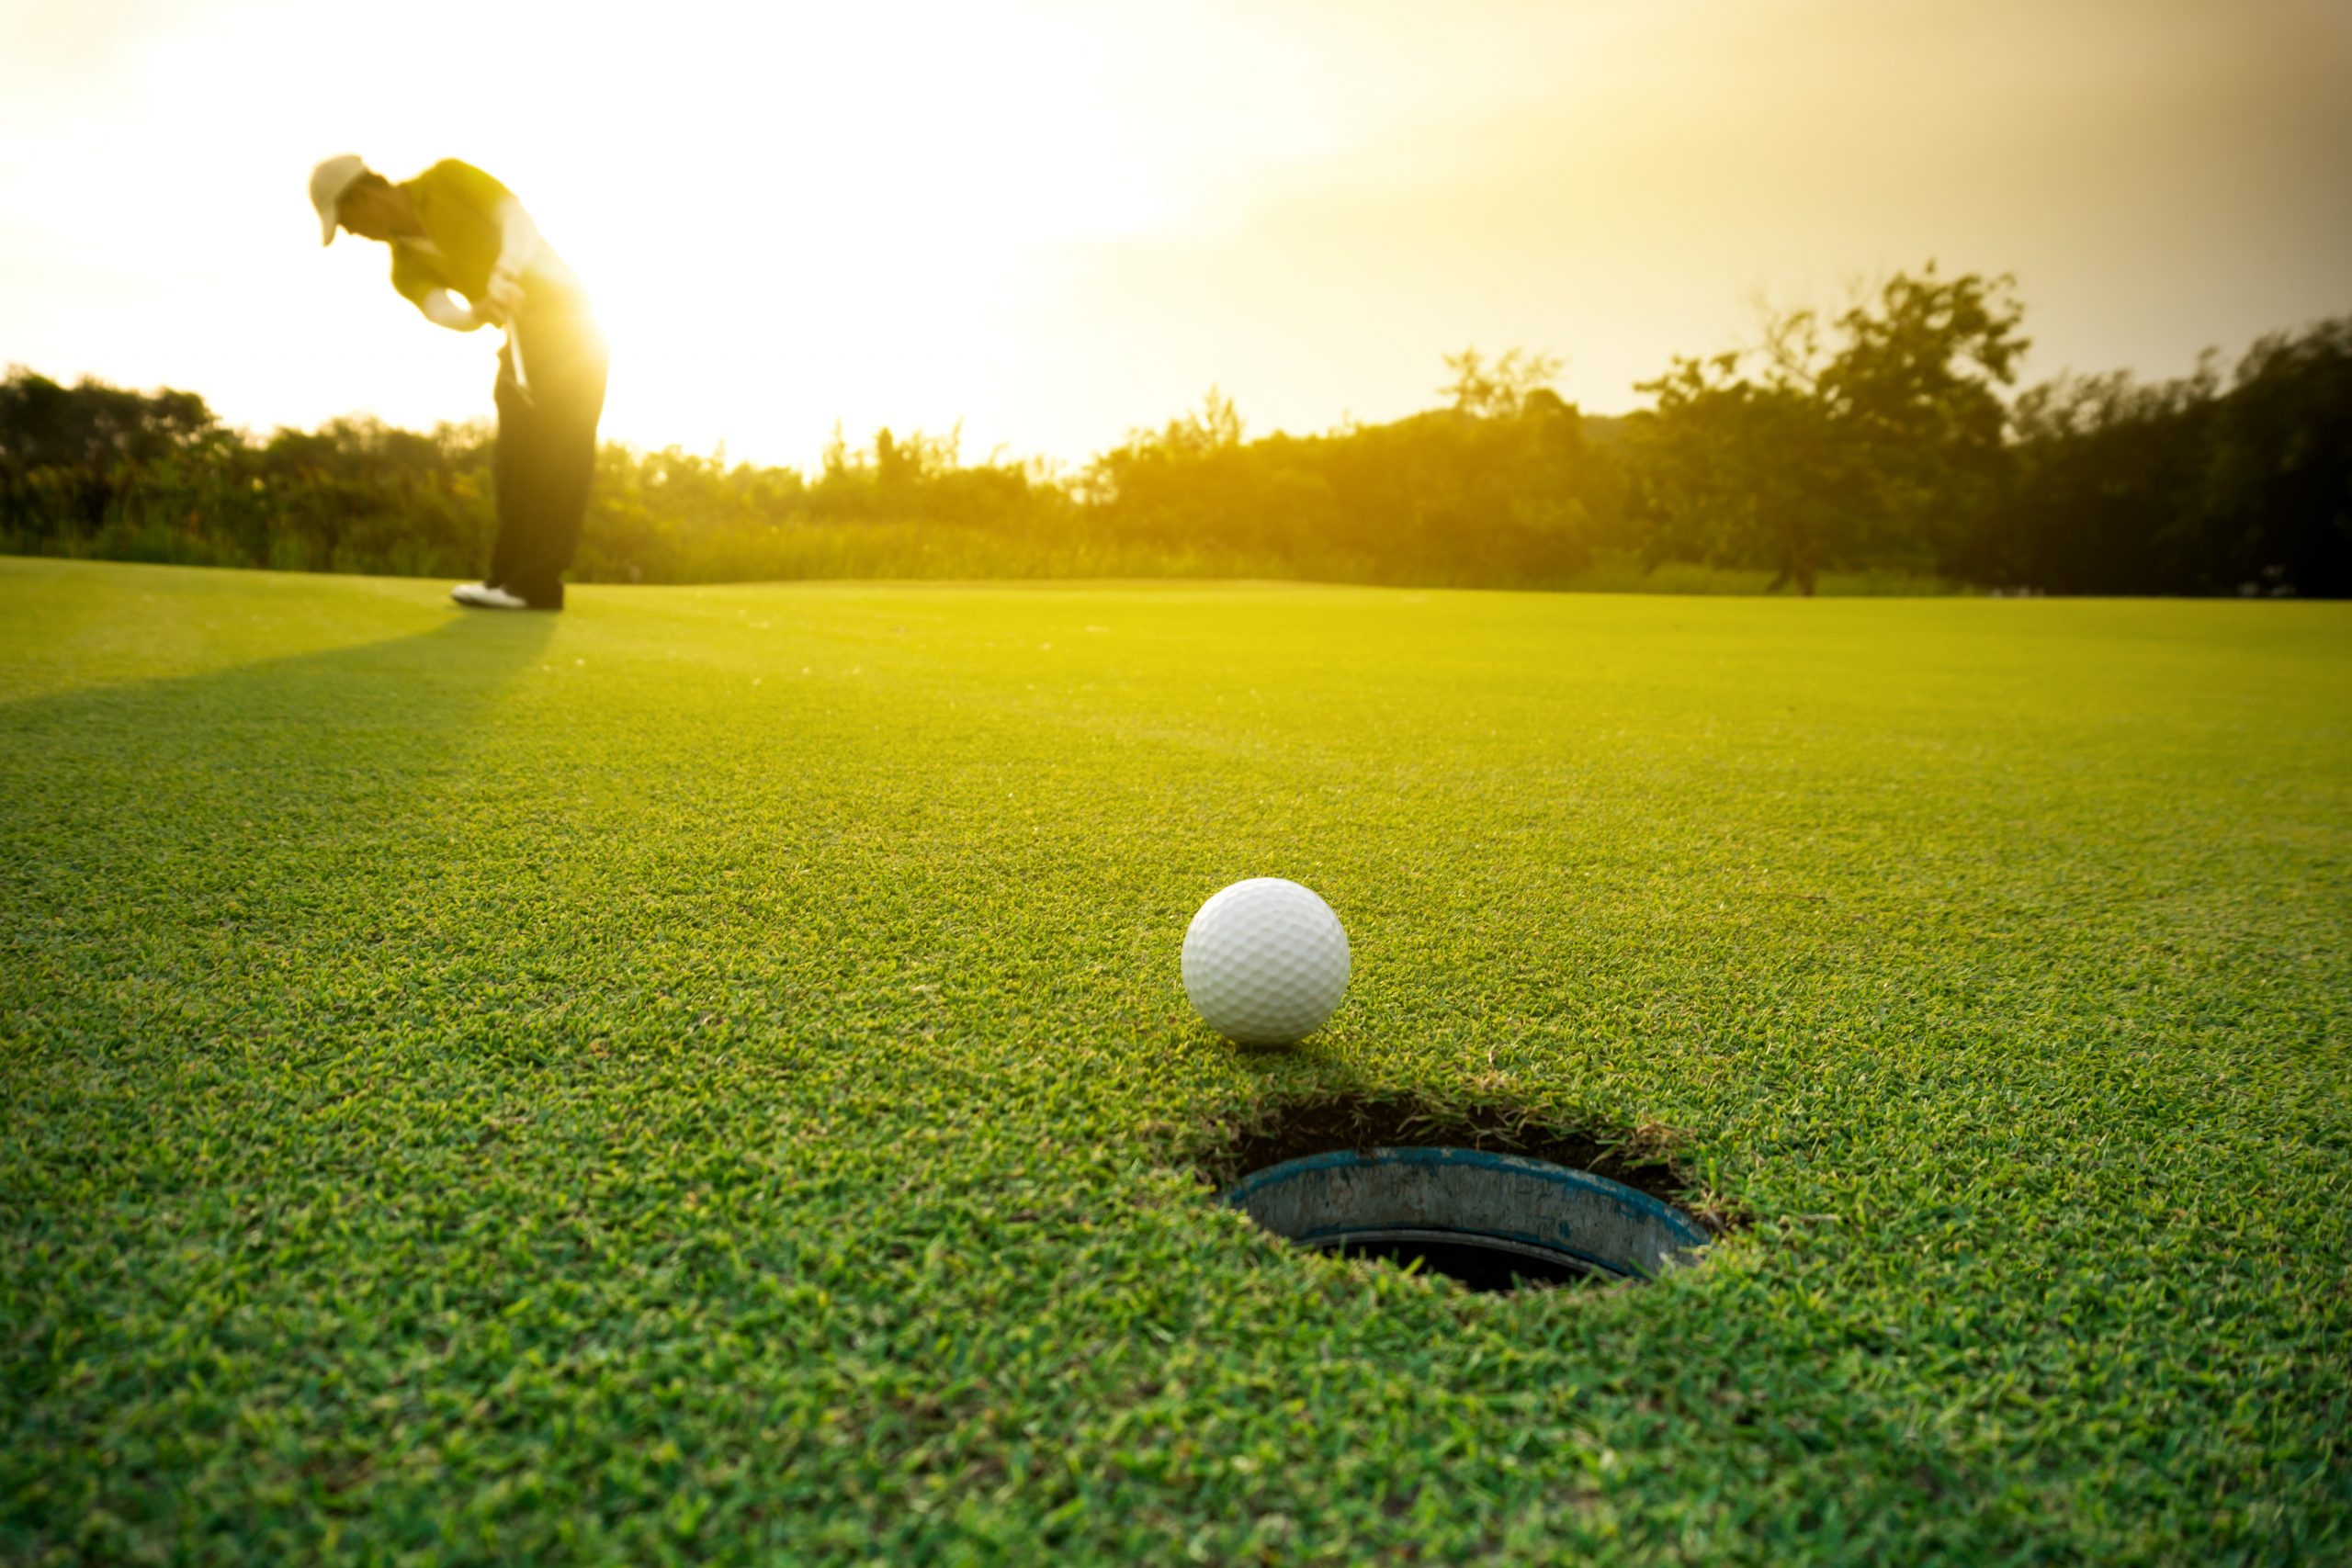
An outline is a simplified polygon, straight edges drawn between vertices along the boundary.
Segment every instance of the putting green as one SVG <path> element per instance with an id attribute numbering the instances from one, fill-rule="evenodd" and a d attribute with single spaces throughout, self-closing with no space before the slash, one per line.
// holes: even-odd
<path id="1" fill-rule="evenodd" d="M 246 1558 L 1334 1560 L 1387 1556 L 1894 1561 L 2322 1559 L 2351 1552 L 2352 606 L 2319 604 L 1668 599 L 1203 586 L 582 588 L 560 618 L 458 614 L 432 583 L 0 561 L 0 1559 Z M 1572 1130 L 1645 1128 L 1751 1224 L 1658 1285 L 1474 1297 L 1441 1280 L 1293 1252 L 1204 1199 L 1191 1165 L 1210 1132 L 1275 1095 L 1340 1089 L 1516 1103 Z M 1347 922 L 1356 978 L 1332 1026 L 1295 1051 L 1237 1052 L 1191 1019 L 1175 976 L 1183 923 L 1207 893 L 1250 874 L 1306 882 Z"/>

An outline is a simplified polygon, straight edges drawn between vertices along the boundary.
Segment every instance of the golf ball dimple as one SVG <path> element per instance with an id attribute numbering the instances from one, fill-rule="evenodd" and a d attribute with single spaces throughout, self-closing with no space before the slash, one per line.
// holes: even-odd
<path id="1" fill-rule="evenodd" d="M 1209 1027 L 1241 1044 L 1289 1044 L 1327 1022 L 1344 994 L 1351 968 L 1349 943 L 1340 921 L 1322 898 L 1296 882 L 1263 876 L 1238 882 L 1213 895 L 1195 914 L 1185 934 L 1181 972 L 1186 994 Z"/>

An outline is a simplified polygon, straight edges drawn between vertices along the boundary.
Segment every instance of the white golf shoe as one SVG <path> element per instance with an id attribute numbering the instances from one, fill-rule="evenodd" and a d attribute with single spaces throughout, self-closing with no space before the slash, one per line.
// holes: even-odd
<path id="1" fill-rule="evenodd" d="M 452 588 L 449 596 L 458 604 L 471 607 L 503 610 L 525 610 L 532 607 L 526 600 L 500 587 L 486 583 L 464 583 Z"/>

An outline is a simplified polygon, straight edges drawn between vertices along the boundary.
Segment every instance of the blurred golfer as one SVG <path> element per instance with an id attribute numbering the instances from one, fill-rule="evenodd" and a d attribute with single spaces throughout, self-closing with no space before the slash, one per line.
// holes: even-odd
<path id="1" fill-rule="evenodd" d="M 459 604 L 488 609 L 561 609 L 564 572 L 574 557 L 585 508 L 608 372 L 606 351 L 577 277 L 540 236 L 518 199 L 493 177 L 459 161 L 445 160 L 397 185 L 347 153 L 320 163 L 311 176 L 311 196 L 322 221 L 322 243 L 332 243 L 338 228 L 391 246 L 391 285 L 436 325 L 465 333 L 489 324 L 506 328 L 494 393 L 499 423 L 494 461 L 498 529 L 487 579 L 451 590 Z"/>

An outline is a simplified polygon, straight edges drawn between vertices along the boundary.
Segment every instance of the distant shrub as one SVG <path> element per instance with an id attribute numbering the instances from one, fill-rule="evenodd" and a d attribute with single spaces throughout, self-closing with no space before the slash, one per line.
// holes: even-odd
<path id="1" fill-rule="evenodd" d="M 2005 278 L 1895 276 L 1833 319 L 1796 310 L 1770 318 L 1758 344 L 1674 365 L 1645 387 L 1653 406 L 1623 418 L 1589 418 L 1550 389 L 1559 362 L 1543 355 L 1449 355 L 1445 406 L 1387 423 L 1250 438 L 1234 402 L 1220 394 L 1061 477 L 1041 463 L 963 461 L 959 434 L 882 430 L 855 448 L 836 429 L 814 475 L 666 449 L 601 448 L 575 576 L 586 581 L 662 582 L 834 577 L 1238 576 L 1448 586 L 1685 591 L 1913 592 L 1964 584 L 2068 592 L 2352 594 L 2352 319 L 2262 339 L 2224 382 L 2210 363 L 2188 379 L 2143 386 L 2125 375 L 2062 378 L 2008 398 L 2023 317 Z M 413 433 L 358 417 L 254 439 L 224 430 L 197 394 L 59 384 L 18 367 L 0 383 L 0 551 L 198 564 L 456 577 L 481 570 L 495 529 L 492 428 L 478 422 Z"/>

